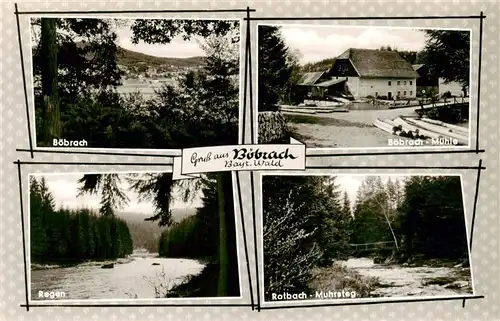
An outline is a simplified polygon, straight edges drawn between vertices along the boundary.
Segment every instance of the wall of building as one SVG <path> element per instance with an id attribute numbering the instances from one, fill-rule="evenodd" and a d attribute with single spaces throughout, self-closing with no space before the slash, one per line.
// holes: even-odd
<path id="1" fill-rule="evenodd" d="M 389 96 L 390 91 L 392 98 L 398 97 L 398 93 L 400 98 L 416 98 L 416 79 L 378 78 L 362 78 L 359 82 L 359 88 L 358 92 L 360 98 L 370 96 L 376 97 L 377 96 Z"/>
<path id="2" fill-rule="evenodd" d="M 387 96 L 390 91 L 393 98 L 397 97 L 399 91 L 399 98 L 415 98 L 417 93 L 416 79 L 403 79 L 371 78 L 347 77 L 334 76 L 333 79 L 345 79 L 347 88 L 354 97 L 356 99 L 363 98 L 369 96 Z M 389 80 L 391 84 L 389 87 Z"/>
<path id="3" fill-rule="evenodd" d="M 346 77 L 334 76 L 331 78 L 335 79 L 339 79 L 346 80 L 346 84 L 347 88 L 352 95 L 357 99 L 359 98 L 360 92 L 360 78 L 358 77 L 352 76 Z"/>
<path id="4" fill-rule="evenodd" d="M 450 92 L 453 96 L 457 96 L 459 97 L 464 95 L 463 91 L 462 90 L 462 85 L 456 82 L 445 83 L 445 81 L 443 78 L 439 78 L 439 94 L 440 96 L 446 92 L 450 91 Z"/>

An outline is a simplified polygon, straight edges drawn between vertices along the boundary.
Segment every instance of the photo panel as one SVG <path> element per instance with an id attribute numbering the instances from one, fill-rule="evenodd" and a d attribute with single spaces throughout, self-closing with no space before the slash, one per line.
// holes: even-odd
<path id="1" fill-rule="evenodd" d="M 471 29 L 435 29 L 410 27 L 356 26 L 306 24 L 269 24 L 259 23 L 257 27 L 258 57 L 258 126 L 260 143 L 286 142 L 293 138 L 306 144 L 307 148 L 315 150 L 398 149 L 465 149 L 471 146 L 470 92 L 471 44 Z"/>
<path id="2" fill-rule="evenodd" d="M 31 50 L 26 53 L 31 56 L 32 86 L 32 113 L 35 147 L 47 149 L 74 149 L 179 150 L 183 148 L 236 144 L 238 140 L 240 81 L 240 50 L 241 44 L 240 19 L 230 18 L 189 19 L 151 18 L 63 17 L 30 16 Z"/>
<path id="3" fill-rule="evenodd" d="M 38 304 L 71 302 L 110 301 L 165 303 L 174 300 L 196 300 L 211 301 L 242 299 L 244 291 L 241 281 L 237 232 L 239 229 L 235 213 L 232 173 L 210 173 L 197 178 L 182 180 L 172 180 L 172 173 L 160 171 L 128 172 L 38 173 L 29 175 L 29 216 L 27 225 L 29 302 Z"/>
<path id="4" fill-rule="evenodd" d="M 262 198 L 261 260 L 263 268 L 261 278 L 263 303 L 272 307 L 285 304 L 292 306 L 310 303 L 326 304 L 361 303 L 387 301 L 472 297 L 474 293 L 469 244 L 469 236 L 465 211 L 462 176 L 451 174 L 440 175 L 418 174 L 382 174 L 372 173 L 362 174 L 284 173 L 280 174 L 263 174 L 261 182 Z"/>

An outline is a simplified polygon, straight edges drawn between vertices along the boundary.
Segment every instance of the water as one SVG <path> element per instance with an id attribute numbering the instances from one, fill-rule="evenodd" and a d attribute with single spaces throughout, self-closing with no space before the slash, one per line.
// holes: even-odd
<path id="1" fill-rule="evenodd" d="M 102 269 L 103 262 L 91 262 L 72 267 L 35 270 L 31 271 L 31 296 L 33 301 L 38 299 L 38 291 L 57 292 L 62 290 L 65 294 L 65 299 L 114 299 L 155 298 L 155 287 L 165 283 L 166 288 L 160 292 L 164 293 L 175 285 L 183 282 L 188 276 L 199 274 L 205 266 L 198 261 L 187 259 L 161 258 L 153 254 L 136 252 L 127 259 L 118 260 L 112 269 Z M 154 266 L 153 263 L 160 263 Z"/>
<path id="2" fill-rule="evenodd" d="M 385 110 L 389 109 L 389 105 L 379 104 L 373 104 L 369 102 L 351 102 L 346 105 L 346 107 L 350 110 Z"/>
<path id="3" fill-rule="evenodd" d="M 468 268 L 442 267 L 410 267 L 398 265 L 384 265 L 374 264 L 372 259 L 366 258 L 352 258 L 342 263 L 347 267 L 355 270 L 363 276 L 379 278 L 380 286 L 370 295 L 385 297 L 415 296 L 451 296 L 461 294 L 472 294 L 470 271 Z M 441 279 L 448 278 L 447 284 L 427 284 L 433 280 Z M 462 283 L 462 287 L 454 288 L 446 287 L 451 283 L 456 281 Z"/>
<path id="4" fill-rule="evenodd" d="M 156 90 L 160 89 L 162 85 L 169 85 L 176 86 L 177 84 L 176 80 L 169 78 L 160 78 L 156 79 L 126 79 L 122 81 L 123 84 L 117 88 L 117 91 L 122 94 L 127 94 L 137 92 L 137 91 L 144 95 L 154 95 Z"/>

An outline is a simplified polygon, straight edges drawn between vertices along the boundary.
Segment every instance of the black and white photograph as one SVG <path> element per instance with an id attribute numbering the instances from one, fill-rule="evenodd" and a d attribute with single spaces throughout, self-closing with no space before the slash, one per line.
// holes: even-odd
<path id="1" fill-rule="evenodd" d="M 138 173 L 78 173 L 36 174 L 30 175 L 29 242 L 31 301 L 123 300 L 193 298 L 241 298 L 235 218 L 233 199 L 232 177 L 230 173 L 212 173 L 193 179 L 173 181 L 171 172 L 142 172 Z"/>
<path id="2" fill-rule="evenodd" d="M 448 148 L 469 146 L 470 116 L 469 94 L 470 70 L 470 30 L 461 30 L 313 25 L 283 25 L 258 25 L 258 78 L 259 142 L 264 143 L 287 141 L 291 137 L 303 142 L 310 148 L 326 149 L 409 148 Z"/>
<path id="3" fill-rule="evenodd" d="M 151 150 L 156 149 L 178 149 L 194 147 L 236 144 L 238 136 L 240 43 L 240 20 L 166 19 L 56 18 L 32 17 L 30 21 L 35 130 L 36 147 L 106 149 L 110 148 Z"/>
<path id="4" fill-rule="evenodd" d="M 461 176 L 455 175 L 438 176 L 418 175 L 346 175 L 283 175 L 262 175 L 263 251 L 263 298 L 267 302 L 310 300 L 310 301 L 372 299 L 428 298 L 466 296 L 474 294 L 462 190 Z"/>

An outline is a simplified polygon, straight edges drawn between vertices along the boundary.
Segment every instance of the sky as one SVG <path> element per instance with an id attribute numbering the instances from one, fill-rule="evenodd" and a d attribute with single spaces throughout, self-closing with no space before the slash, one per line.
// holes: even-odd
<path id="1" fill-rule="evenodd" d="M 206 56 L 206 54 L 200 46 L 200 37 L 193 37 L 189 40 L 185 40 L 180 36 L 175 37 L 169 44 L 147 44 L 141 41 L 136 45 L 131 42 L 132 32 L 130 29 L 130 25 L 126 25 L 116 29 L 117 35 L 117 44 L 121 47 L 130 50 L 150 55 L 161 57 L 186 58 L 197 56 Z"/>
<path id="2" fill-rule="evenodd" d="M 356 195 L 359 188 L 368 175 L 336 175 L 335 183 L 339 186 L 339 190 L 343 192 L 346 191 L 351 202 L 351 205 L 354 205 L 356 199 Z M 399 180 L 401 184 L 408 175 L 387 175 L 375 175 L 381 177 L 383 183 L 386 183 L 389 179 L 389 177 L 392 181 Z"/>
<path id="3" fill-rule="evenodd" d="M 407 28 L 358 27 L 318 26 L 282 25 L 281 31 L 287 46 L 293 51 L 300 51 L 301 55 L 300 64 L 319 61 L 323 59 L 335 57 L 350 48 L 373 49 L 378 49 L 382 46 L 388 46 L 402 50 L 407 50 L 418 51 L 424 48 L 425 42 L 425 35 L 423 31 Z"/>
<path id="4" fill-rule="evenodd" d="M 116 41 L 119 46 L 126 49 L 150 55 L 161 57 L 186 58 L 198 56 L 206 56 L 205 51 L 200 46 L 201 37 L 192 36 L 190 40 L 184 40 L 181 35 L 176 37 L 168 44 L 147 44 L 141 41 L 137 44 L 132 44 L 131 39 L 133 34 L 130 28 L 133 19 L 112 19 L 118 22 L 116 26 L 117 39 Z M 40 28 L 37 26 L 31 28 L 33 45 L 34 45 L 39 41 L 40 35 Z M 60 28 L 57 32 L 63 32 Z M 80 39 L 76 39 L 77 42 Z"/>
<path id="5" fill-rule="evenodd" d="M 74 174 L 61 174 L 44 174 L 49 189 L 54 197 L 57 209 L 62 206 L 74 209 L 86 207 L 98 210 L 100 207 L 100 194 L 88 195 L 77 197 L 78 191 L 78 181 L 83 175 L 82 173 Z M 142 214 L 149 216 L 154 213 L 154 209 L 150 201 L 139 202 L 138 195 L 134 192 L 127 189 L 128 183 L 122 178 L 121 186 L 130 200 L 127 206 L 118 212 L 128 212 Z M 199 207 L 202 205 L 201 200 L 201 193 L 195 195 L 192 202 L 184 203 L 179 195 L 178 188 L 173 194 L 178 196 L 174 198 L 171 208 L 186 208 Z M 42 177 L 39 175 L 34 176 L 38 179 Z"/>

